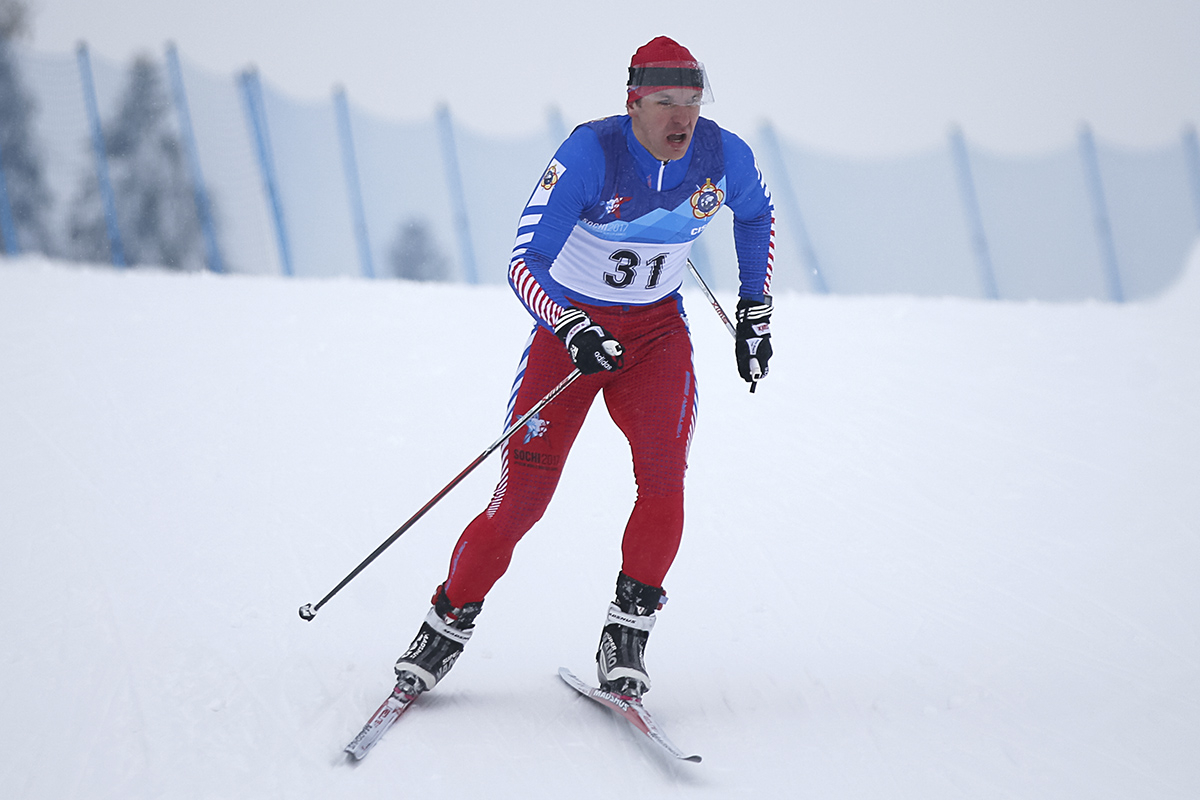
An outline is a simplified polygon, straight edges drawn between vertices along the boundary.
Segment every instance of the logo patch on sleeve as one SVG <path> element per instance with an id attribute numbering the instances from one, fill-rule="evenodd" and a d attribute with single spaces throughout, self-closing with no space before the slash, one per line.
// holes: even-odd
<path id="1" fill-rule="evenodd" d="M 530 201 L 529 205 L 542 205 L 548 202 L 551 193 L 567 169 L 558 159 L 553 159 L 541 177 Z"/>

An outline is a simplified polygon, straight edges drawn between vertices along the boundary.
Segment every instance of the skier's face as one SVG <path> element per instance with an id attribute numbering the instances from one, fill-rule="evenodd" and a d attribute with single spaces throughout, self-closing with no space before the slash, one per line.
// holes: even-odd
<path id="1" fill-rule="evenodd" d="M 632 121 L 633 132 L 638 140 L 659 161 L 677 160 L 685 154 L 689 146 L 699 114 L 700 92 L 686 88 L 670 88 L 653 93 L 626 105 Z"/>

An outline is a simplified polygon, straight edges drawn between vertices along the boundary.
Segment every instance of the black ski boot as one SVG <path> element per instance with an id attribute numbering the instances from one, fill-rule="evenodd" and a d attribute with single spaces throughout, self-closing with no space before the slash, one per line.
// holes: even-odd
<path id="1" fill-rule="evenodd" d="M 630 578 L 622 572 L 617 579 L 616 599 L 609 607 L 597 654 L 598 678 L 601 687 L 615 694 L 638 698 L 650 689 L 651 683 L 644 662 L 644 652 L 647 641 L 656 619 L 655 612 L 667 601 L 662 587 L 653 587 Z"/>
<path id="2" fill-rule="evenodd" d="M 430 690 L 446 675 L 461 654 L 465 645 L 473 634 L 474 622 L 482 607 L 482 602 L 468 603 L 461 608 L 454 608 L 446 596 L 443 584 L 432 599 L 433 605 L 412 644 L 396 663 L 395 668 L 399 685 L 406 686 L 414 692 Z"/>

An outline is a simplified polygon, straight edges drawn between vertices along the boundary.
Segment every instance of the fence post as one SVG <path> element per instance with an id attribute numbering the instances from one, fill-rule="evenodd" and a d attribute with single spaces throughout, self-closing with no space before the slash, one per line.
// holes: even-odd
<path id="1" fill-rule="evenodd" d="M 547 111 L 547 123 L 549 132 L 552 139 L 556 144 L 561 144 L 568 136 L 568 132 L 560 109 L 555 105 L 551 105 Z"/>
<path id="2" fill-rule="evenodd" d="M 0 240 L 3 244 L 5 253 L 10 256 L 16 256 L 20 253 L 17 231 L 9 197 L 4 169 L 4 157 L 2 143 L 0 141 Z"/>
<path id="3" fill-rule="evenodd" d="M 1088 190 L 1093 210 L 1093 218 L 1107 284 L 1110 300 L 1119 303 L 1125 301 L 1121 282 L 1110 221 L 1102 183 L 1098 155 L 1093 134 L 1089 125 L 1083 124 L 1079 134 L 1079 146 Z"/>
<path id="4" fill-rule="evenodd" d="M 454 224 L 458 234 L 465 276 L 469 284 L 478 284 L 478 276 L 469 225 L 464 190 L 453 129 L 453 125 L 448 106 L 444 104 L 437 108 L 437 121 L 447 182 L 455 215 Z"/>
<path id="5" fill-rule="evenodd" d="M 337 118 L 343 165 L 351 213 L 354 221 L 354 228 L 362 271 L 366 278 L 375 279 L 375 273 L 370 244 L 352 131 L 347 98 L 343 87 L 335 87 L 333 97 Z"/>
<path id="6" fill-rule="evenodd" d="M 225 272 L 217 241 L 209 196 L 203 176 L 180 64 L 176 47 L 172 41 L 166 45 L 166 59 L 173 99 L 179 123 L 182 143 L 191 176 L 195 204 L 205 243 L 207 265 L 213 273 Z"/>
<path id="7" fill-rule="evenodd" d="M 967 225 L 972 248 L 977 263 L 982 291 L 985 298 L 995 300 L 999 298 L 999 294 L 984 227 L 975 184 L 970 164 L 969 155 L 961 128 L 953 125 L 949 134 L 951 153 L 955 165 L 959 192 Z"/>
<path id="8" fill-rule="evenodd" d="M 280 258 L 285 276 L 292 277 L 294 273 L 282 204 L 277 184 L 276 171 L 271 148 L 261 87 L 256 69 L 251 67 L 241 73 L 239 79 L 248 121 L 258 157 L 260 171 L 268 201 L 271 208 Z"/>
<path id="9" fill-rule="evenodd" d="M 112 263 L 119 267 L 126 267 L 126 261 L 118 223 L 115 199 L 109 177 L 106 148 L 96 95 L 88 50 L 85 42 L 80 42 L 77 47 L 77 62 L 80 74 L 86 109 L 90 121 L 91 135 L 99 192 L 103 206 Z"/>
<path id="10" fill-rule="evenodd" d="M 1200 144 L 1198 140 L 1196 127 L 1190 124 L 1185 127 L 1183 138 L 1183 143 L 1186 163 L 1189 175 L 1189 181 L 1196 215 L 1197 227 L 1200 228 Z"/>
<path id="11" fill-rule="evenodd" d="M 761 128 L 761 137 L 774 163 L 774 172 L 768 186 L 773 188 L 772 193 L 775 198 L 784 202 L 791 225 L 796 234 L 802 258 L 808 270 L 812 289 L 819 294 L 829 294 L 829 289 L 805 224 L 799 203 L 789 178 L 784 156 L 773 127 L 770 122 L 764 122 Z"/>

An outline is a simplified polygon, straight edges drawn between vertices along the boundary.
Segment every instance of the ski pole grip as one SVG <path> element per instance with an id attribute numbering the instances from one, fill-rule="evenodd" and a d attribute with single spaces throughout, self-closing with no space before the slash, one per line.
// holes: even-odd
<path id="1" fill-rule="evenodd" d="M 299 615 L 304 621 L 311 622 L 315 617 L 316 611 L 311 604 L 305 604 L 299 608 Z"/>

